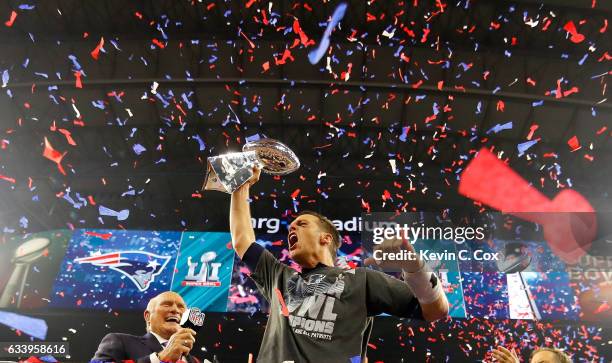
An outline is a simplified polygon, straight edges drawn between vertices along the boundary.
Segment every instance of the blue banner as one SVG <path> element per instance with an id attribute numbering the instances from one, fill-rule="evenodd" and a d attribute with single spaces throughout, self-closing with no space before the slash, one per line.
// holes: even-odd
<path id="1" fill-rule="evenodd" d="M 231 244 L 230 234 L 225 232 L 183 232 L 179 254 L 171 289 L 180 294 L 189 307 L 197 307 L 203 311 L 226 312 L 235 254 Z"/>

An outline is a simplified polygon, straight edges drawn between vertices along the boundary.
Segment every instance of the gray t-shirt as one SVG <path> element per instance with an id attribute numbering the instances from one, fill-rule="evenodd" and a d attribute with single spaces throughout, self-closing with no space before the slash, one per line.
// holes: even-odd
<path id="1" fill-rule="evenodd" d="M 244 255 L 243 260 L 252 271 L 251 277 L 270 304 L 270 313 L 257 361 L 267 363 L 277 363 L 288 362 L 355 363 L 362 362 L 367 350 L 367 344 L 372 326 L 373 316 L 384 313 L 401 317 L 422 319 L 422 312 L 417 300 L 404 282 L 383 273 L 368 268 L 346 269 L 331 267 L 320 264 L 312 269 L 305 269 L 300 273 L 280 262 L 268 251 L 254 242 Z"/>

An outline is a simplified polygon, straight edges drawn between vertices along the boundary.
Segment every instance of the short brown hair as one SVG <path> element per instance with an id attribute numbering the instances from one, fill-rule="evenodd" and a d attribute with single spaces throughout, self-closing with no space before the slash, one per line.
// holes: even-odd
<path id="1" fill-rule="evenodd" d="M 529 361 L 531 362 L 531 361 L 536 354 L 540 352 L 545 351 L 551 352 L 555 354 L 558 363 L 572 363 L 572 361 L 570 357 L 564 352 L 563 351 L 556 348 L 540 347 L 535 350 L 531 353 Z"/>
<path id="2" fill-rule="evenodd" d="M 329 250 L 332 258 L 336 258 L 337 255 L 337 251 L 341 245 L 341 241 L 339 233 L 333 223 L 326 217 L 319 213 L 312 211 L 307 210 L 299 213 L 296 218 L 302 215 L 312 215 L 318 218 L 319 227 L 325 232 L 331 234 L 332 238 L 332 242 L 329 247 Z"/>

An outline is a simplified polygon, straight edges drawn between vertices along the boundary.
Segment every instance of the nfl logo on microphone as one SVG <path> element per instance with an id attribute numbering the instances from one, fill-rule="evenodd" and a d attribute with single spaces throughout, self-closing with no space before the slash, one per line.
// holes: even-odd
<path id="1" fill-rule="evenodd" d="M 191 308 L 189 314 L 188 320 L 192 322 L 195 326 L 202 326 L 204 321 L 205 315 L 199 308 Z"/>

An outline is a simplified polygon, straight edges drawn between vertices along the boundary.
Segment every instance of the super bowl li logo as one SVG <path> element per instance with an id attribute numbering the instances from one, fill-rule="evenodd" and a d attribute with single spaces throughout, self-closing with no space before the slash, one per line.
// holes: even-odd
<path id="1" fill-rule="evenodd" d="M 213 287 L 217 287 L 221 286 L 219 275 L 219 270 L 221 266 L 221 263 L 213 262 L 218 255 L 214 252 L 210 251 L 203 254 L 200 259 L 200 263 L 192 261 L 192 256 L 189 256 L 187 261 L 188 269 L 187 274 L 181 284 L 181 286 L 192 286 Z M 199 265 L 200 267 L 196 274 Z"/>

